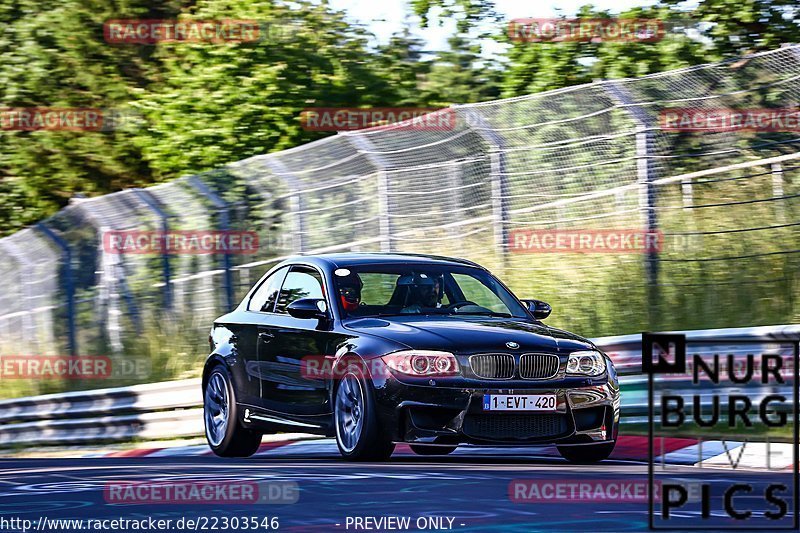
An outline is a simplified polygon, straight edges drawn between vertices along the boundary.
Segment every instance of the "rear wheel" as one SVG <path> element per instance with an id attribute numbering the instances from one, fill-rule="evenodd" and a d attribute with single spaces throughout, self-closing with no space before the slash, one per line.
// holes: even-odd
<path id="1" fill-rule="evenodd" d="M 413 444 L 409 446 L 412 451 L 416 454 L 424 456 L 429 456 L 446 455 L 451 453 L 456 450 L 457 446 L 442 446 L 438 445 L 434 446 L 420 445 L 413 445 Z"/>
<path id="2" fill-rule="evenodd" d="M 204 414 L 205 432 L 208 444 L 215 454 L 222 457 L 249 457 L 257 451 L 262 439 L 262 434 L 243 427 L 239 423 L 235 392 L 227 367 L 218 365 L 211 370 L 204 393 Z"/>
<path id="3" fill-rule="evenodd" d="M 357 365 L 351 365 L 344 373 L 335 393 L 334 413 L 337 445 L 341 454 L 345 459 L 355 461 L 385 461 L 391 456 L 395 446 L 382 430 L 377 416 L 373 392 L 369 381 L 365 379 L 363 371 Z"/>
<path id="4" fill-rule="evenodd" d="M 586 464 L 595 463 L 606 459 L 610 456 L 614 449 L 616 442 L 614 441 L 609 443 L 573 446 L 558 446 L 557 448 L 562 457 L 573 463 L 582 464 Z"/>

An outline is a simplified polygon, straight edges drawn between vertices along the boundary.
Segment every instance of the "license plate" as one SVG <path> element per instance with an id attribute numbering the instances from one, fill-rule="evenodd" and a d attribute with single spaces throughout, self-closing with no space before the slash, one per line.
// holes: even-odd
<path id="1" fill-rule="evenodd" d="M 530 395 L 496 395 L 486 394 L 483 398 L 483 411 L 556 411 L 556 394 Z"/>

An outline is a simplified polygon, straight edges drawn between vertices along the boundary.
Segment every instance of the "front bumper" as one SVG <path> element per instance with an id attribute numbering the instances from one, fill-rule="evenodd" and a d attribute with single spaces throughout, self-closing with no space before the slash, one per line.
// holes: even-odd
<path id="1" fill-rule="evenodd" d="M 594 381 L 589 385 L 564 387 L 565 383 L 554 382 L 537 384 L 534 389 L 530 384 L 507 383 L 502 387 L 452 387 L 405 383 L 389 378 L 375 388 L 377 409 L 384 430 L 389 432 L 395 442 L 448 445 L 459 444 L 491 445 L 580 444 L 602 443 L 616 440 L 619 420 L 619 390 L 616 383 L 607 379 Z M 483 394 L 545 394 L 556 393 L 557 405 L 555 412 L 483 411 Z"/>

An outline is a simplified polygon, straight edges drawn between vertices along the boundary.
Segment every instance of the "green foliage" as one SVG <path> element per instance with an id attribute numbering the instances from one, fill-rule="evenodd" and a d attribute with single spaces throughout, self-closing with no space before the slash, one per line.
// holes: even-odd
<path id="1" fill-rule="evenodd" d="M 425 80 L 420 84 L 425 100 L 437 106 L 478 102 L 496 99 L 500 93 L 499 83 L 501 75 L 500 71 L 481 58 L 481 46 L 463 35 L 456 34 L 448 40 L 449 49 L 439 53 L 433 61 Z"/>
<path id="2" fill-rule="evenodd" d="M 0 42 L 0 107 L 41 107 L 62 108 L 73 107 L 118 109 L 127 106 L 131 99 L 133 87 L 146 85 L 148 80 L 159 68 L 158 62 L 147 47 L 114 48 L 103 41 L 103 22 L 110 17 L 164 17 L 175 13 L 178 6 L 169 2 L 156 6 L 141 0 L 126 3 L 125 8 L 115 8 L 115 2 L 104 0 L 89 2 L 77 0 L 17 0 L 5 3 L 0 10 L 0 23 L 4 29 Z M 0 215 L 4 231 L 10 231 L 35 221 L 63 206 L 76 193 L 100 194 L 153 181 L 151 172 L 132 143 L 130 131 L 98 132 L 39 131 L 0 131 L 0 186 L 4 207 Z"/>
<path id="3" fill-rule="evenodd" d="M 290 9 L 273 3 L 249 0 L 203 2 L 192 13 L 193 18 L 206 19 L 228 18 L 255 19 L 276 25 L 275 33 L 258 42 L 209 46 L 203 43 L 161 45 L 155 54 L 164 66 L 164 75 L 141 94 L 136 105 L 145 116 L 148 127 L 134 140 L 158 178 L 200 172 L 249 156 L 287 148 L 318 138 L 321 134 L 302 130 L 300 112 L 310 107 L 386 105 L 386 99 L 394 96 L 367 51 L 367 37 L 363 31 L 348 24 L 341 13 L 334 13 L 324 6 L 301 2 Z"/>
<path id="4" fill-rule="evenodd" d="M 616 15 L 585 6 L 578 13 L 579 17 L 589 19 L 603 19 L 615 16 L 626 19 L 653 19 L 662 21 L 666 30 L 664 37 L 654 42 L 624 41 L 581 42 L 512 42 L 506 34 L 498 39 L 511 45 L 507 55 L 508 64 L 503 81 L 503 95 L 510 97 L 586 83 L 598 79 L 636 77 L 711 61 L 717 58 L 710 47 L 686 31 L 694 26 L 686 23 L 686 14 L 667 7 L 634 8 Z"/>
<path id="5" fill-rule="evenodd" d="M 0 7 L 0 55 L 0 107 L 85 107 L 137 112 L 143 119 L 125 128 L 101 132 L 38 131 L 32 132 L 0 130 L 0 221 L 6 234 L 37 221 L 61 208 L 76 194 L 94 196 L 126 188 L 151 184 L 189 173 L 204 172 L 249 156 L 292 147 L 326 135 L 303 130 L 298 116 L 303 108 L 330 106 L 406 106 L 435 107 L 514 96 L 590 82 L 594 79 L 640 76 L 794 42 L 800 34 L 794 0 L 703 0 L 691 9 L 676 0 L 662 0 L 653 7 L 639 7 L 617 14 L 583 6 L 578 13 L 583 17 L 657 18 L 667 22 L 669 33 L 657 43 L 510 43 L 491 0 L 413 0 L 411 10 L 424 24 L 457 20 L 447 50 L 427 54 L 408 26 L 384 45 L 370 46 L 370 34 L 328 6 L 307 0 L 289 4 L 274 0 L 132 0 L 121 4 L 110 0 L 9 0 Z M 218 44 L 109 44 L 103 38 L 103 22 L 118 18 L 185 19 L 238 18 L 270 23 L 272 30 L 259 42 Z M 497 61 L 486 58 L 480 47 L 481 32 L 492 31 L 509 47 Z"/>
<path id="6" fill-rule="evenodd" d="M 0 19 L 6 26 L 0 41 L 4 61 L 0 68 L 0 105 L 4 107 L 95 108 L 121 110 L 140 119 L 112 131 L 0 131 L 0 219 L 7 234 L 54 213 L 76 195 L 95 196 L 129 187 L 144 186 L 188 174 L 208 171 L 247 157 L 296 146 L 328 134 L 303 130 L 300 121 L 301 110 L 315 107 L 438 106 L 496 98 L 498 71 L 487 68 L 480 58 L 480 48 L 462 38 L 452 38 L 451 49 L 433 57 L 422 55 L 423 43 L 406 28 L 384 45 L 370 47 L 368 33 L 325 4 L 295 2 L 290 5 L 272 0 L 215 0 L 159 3 L 137 0 L 120 6 L 108 0 L 50 0 L 43 3 L 19 0 L 0 7 Z M 110 44 L 103 39 L 103 22 L 119 18 L 182 19 L 254 19 L 271 29 L 257 42 L 213 44 L 200 43 Z"/>
<path id="7" fill-rule="evenodd" d="M 796 0 L 750 0 L 746 1 L 724 0 L 701 0 L 690 13 L 693 19 L 708 23 L 702 31 L 703 35 L 712 41 L 713 49 L 717 54 L 728 57 L 740 55 L 744 53 L 777 48 L 784 43 L 796 43 L 800 38 L 800 16 Z M 683 3 L 682 0 L 661 0 L 665 6 L 677 6 Z"/>
<path id="8" fill-rule="evenodd" d="M 411 4 L 414 14 L 420 17 L 423 27 L 428 27 L 431 14 L 434 10 L 438 10 L 438 23 L 442 25 L 446 19 L 455 18 L 459 32 L 466 32 L 479 23 L 488 19 L 497 19 L 493 0 L 412 0 Z"/>

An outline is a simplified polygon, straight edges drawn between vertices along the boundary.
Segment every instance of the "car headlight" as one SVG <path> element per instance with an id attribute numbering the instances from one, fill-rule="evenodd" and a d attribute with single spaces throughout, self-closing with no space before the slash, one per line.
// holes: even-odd
<path id="1" fill-rule="evenodd" d="M 567 374 L 595 376 L 602 374 L 606 369 L 606 364 L 604 356 L 600 352 L 594 351 L 577 351 L 570 354 L 567 363 Z"/>
<path id="2" fill-rule="evenodd" d="M 420 377 L 455 375 L 459 373 L 459 365 L 455 356 L 451 353 L 447 352 L 423 350 L 408 350 L 397 352 L 382 356 L 382 360 L 390 369 L 409 376 Z"/>

